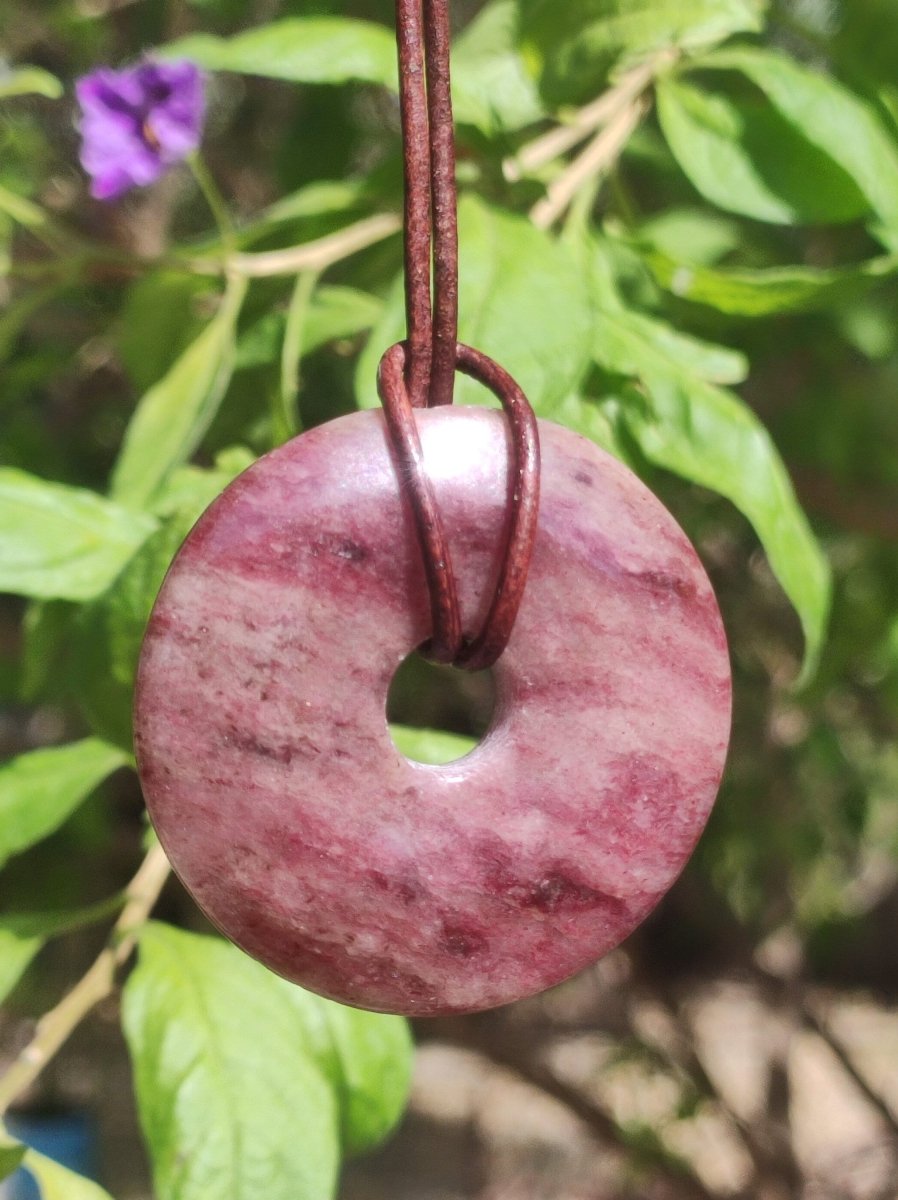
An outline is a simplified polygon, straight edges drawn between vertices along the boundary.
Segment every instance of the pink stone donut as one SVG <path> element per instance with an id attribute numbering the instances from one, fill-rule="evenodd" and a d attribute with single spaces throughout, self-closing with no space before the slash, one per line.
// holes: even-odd
<path id="1" fill-rule="evenodd" d="M 399 663 L 430 635 L 428 599 L 411 512 L 399 484 L 380 411 L 350 415 L 310 431 L 263 458 L 233 483 L 199 520 L 167 575 L 147 630 L 136 693 L 136 740 L 140 774 L 153 821 L 175 869 L 208 916 L 230 939 L 283 976 L 332 999 L 375 1010 L 421 1015 L 474 1011 L 512 1001 L 560 982 L 616 946 L 646 916 L 683 868 L 709 815 L 724 764 L 730 719 L 730 674 L 724 632 L 710 584 L 688 540 L 665 509 L 627 468 L 581 437 L 552 423 L 540 422 L 543 463 L 541 511 L 530 577 L 511 643 L 495 668 L 496 717 L 484 741 L 467 757 L 439 768 L 408 761 L 393 744 L 384 714 L 388 688 Z M 490 601 L 506 512 L 508 440 L 504 416 L 483 408 L 437 408 L 418 415 L 425 458 L 450 539 L 467 633 L 477 630 Z"/>

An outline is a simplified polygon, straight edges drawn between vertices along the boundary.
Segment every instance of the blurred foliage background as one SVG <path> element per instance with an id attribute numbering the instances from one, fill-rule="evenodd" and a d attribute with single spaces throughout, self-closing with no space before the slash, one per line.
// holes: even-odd
<path id="1" fill-rule="evenodd" d="M 478 1018 L 424 1023 L 410 1115 L 390 1147 L 346 1170 L 345 1197 L 840 1197 L 893 1197 L 898 1169 L 898 805 L 898 405 L 898 11 L 893 0 L 493 0 L 453 5 L 462 243 L 461 333 L 516 374 L 541 416 L 566 423 L 625 459 L 667 503 L 697 545 L 721 599 L 735 671 L 733 750 L 717 808 L 692 864 L 664 904 L 621 952 L 551 996 Z M 7 1061 L 30 1042 L 35 1018 L 58 1002 L 102 949 L 118 894 L 139 864 L 146 832 L 130 759 L 130 688 L 143 625 L 167 564 L 198 513 L 246 464 L 299 430 L 373 402 L 374 368 L 383 349 L 401 335 L 401 163 L 388 0 L 0 0 L 0 592 L 0 857 L 3 861 L 0 960 Z M 342 1084 L 305 1008 L 295 1033 L 335 1128 L 348 1087 L 382 1117 L 354 1142 L 318 1132 L 311 1147 L 282 1116 L 274 1132 L 321 1166 L 306 1179 L 274 1166 L 262 1185 L 221 1166 L 224 1150 L 184 1180 L 171 1165 L 212 1136 L 205 1112 L 185 1118 L 150 1051 L 170 1014 L 185 1058 L 211 1033 L 179 1011 L 184 986 L 167 974 L 182 938 L 207 932 L 187 897 L 170 884 L 132 989 L 129 1041 L 159 1200 L 332 1195 L 342 1152 L 378 1142 L 403 1105 L 406 1050 L 400 1023 L 373 1037 L 380 1049 L 353 1085 Z M 101 64 L 119 66 L 149 52 L 195 61 L 209 73 L 203 159 L 234 222 L 217 229 L 200 179 L 185 166 L 111 204 L 90 199 L 81 167 L 73 81 Z M 43 1078 L 0 1095 L 31 1107 L 63 1102 L 99 1106 L 107 1133 L 117 1120 L 103 1094 L 129 1087 L 111 983 L 102 1005 Z M 393 687 L 391 719 L 463 739 L 483 732 L 484 683 L 416 665 Z M 147 1195 L 147 1167 L 126 1122 L 105 1152 L 106 1179 L 120 1200 Z M 456 752 L 470 742 L 406 730 L 401 745 L 417 758 Z M 261 1134 L 251 1113 L 232 1113 L 221 1143 Z M 200 940 L 211 972 L 241 973 Z"/>

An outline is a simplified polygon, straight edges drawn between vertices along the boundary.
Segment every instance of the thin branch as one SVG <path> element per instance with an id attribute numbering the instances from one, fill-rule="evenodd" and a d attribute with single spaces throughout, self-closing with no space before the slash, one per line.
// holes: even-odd
<path id="1" fill-rule="evenodd" d="M 615 162 L 648 108 L 648 101 L 641 96 L 618 112 L 614 118 L 590 142 L 584 151 L 573 160 L 549 186 L 546 194 L 531 210 L 530 217 L 534 224 L 541 229 L 548 229 L 562 216 L 581 187 L 590 179 L 608 170 Z"/>
<path id="2" fill-rule="evenodd" d="M 302 272 L 320 272 L 337 262 L 373 245 L 401 230 L 401 220 L 397 214 L 383 213 L 362 220 L 332 234 L 292 247 L 273 251 L 254 253 L 238 253 L 218 259 L 204 259 L 189 261 L 184 265 L 196 273 L 218 275 L 231 271 L 249 278 L 260 278 L 297 275 Z"/>
<path id="3" fill-rule="evenodd" d="M 617 114 L 621 109 L 628 108 L 652 82 L 660 67 L 673 61 L 674 51 L 667 50 L 635 66 L 624 74 L 616 84 L 597 98 L 578 110 L 570 121 L 553 128 L 522 147 L 517 153 L 504 161 L 503 172 L 507 181 L 516 182 L 569 151 Z"/>
<path id="4" fill-rule="evenodd" d="M 890 1141 L 894 1144 L 898 1137 L 898 1119 L 886 1100 L 863 1075 L 853 1061 L 844 1045 L 817 1014 L 810 1003 L 804 992 L 799 999 L 799 1012 L 805 1027 L 817 1035 L 826 1045 L 835 1056 L 843 1069 L 867 1101 L 877 1112 L 886 1126 Z"/>
<path id="5" fill-rule="evenodd" d="M 653 1001 L 659 1005 L 673 1026 L 675 1045 L 667 1046 L 652 1041 L 652 1048 L 661 1053 L 673 1067 L 680 1070 L 704 1096 L 717 1107 L 737 1131 L 745 1150 L 753 1164 L 755 1175 L 751 1188 L 756 1193 L 758 1181 L 775 1184 L 783 1182 L 784 1178 L 795 1179 L 799 1170 L 790 1146 L 778 1139 L 775 1130 L 766 1116 L 757 1118 L 754 1123 L 747 1121 L 731 1106 L 710 1077 L 701 1057 L 696 1038 L 671 991 L 663 986 L 654 986 L 649 993 Z M 634 1036 L 640 1037 L 634 1028 Z"/>
<path id="6" fill-rule="evenodd" d="M 625 1155 L 631 1163 L 634 1159 L 634 1148 L 614 1118 L 581 1091 L 562 1079 L 534 1053 L 525 1051 L 521 1046 L 508 1044 L 495 1022 L 479 1022 L 469 1020 L 462 1025 L 445 1026 L 459 1035 L 453 1041 L 475 1051 L 558 1101 L 579 1119 L 601 1146 L 612 1145 Z M 647 1172 L 675 1186 L 682 1200 L 716 1200 L 715 1195 L 684 1165 L 682 1169 L 668 1162 L 654 1158 L 646 1167 Z"/>
<path id="7" fill-rule="evenodd" d="M 129 957 L 135 946 L 138 934 L 155 904 L 170 873 L 170 866 L 160 845 L 156 842 L 146 856 L 140 868 L 125 891 L 126 902 L 105 947 L 88 971 L 59 1003 L 38 1021 L 34 1035 L 0 1080 L 0 1117 L 4 1114 L 19 1095 L 31 1085 L 88 1013 L 114 990 L 116 971 Z"/>

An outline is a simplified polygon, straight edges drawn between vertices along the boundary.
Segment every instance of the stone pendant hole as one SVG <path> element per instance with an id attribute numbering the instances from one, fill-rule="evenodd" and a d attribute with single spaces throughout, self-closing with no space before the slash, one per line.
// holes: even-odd
<path id="1" fill-rule="evenodd" d="M 492 670 L 471 672 L 428 662 L 416 650 L 403 660 L 392 679 L 387 700 L 387 717 L 395 745 L 409 759 L 431 765 L 441 765 L 463 757 L 481 742 L 492 722 L 496 701 L 495 683 Z"/>

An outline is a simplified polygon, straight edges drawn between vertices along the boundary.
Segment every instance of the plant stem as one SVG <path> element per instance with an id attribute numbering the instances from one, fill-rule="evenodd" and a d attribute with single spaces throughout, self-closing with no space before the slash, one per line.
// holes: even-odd
<path id="1" fill-rule="evenodd" d="M 602 125 L 609 121 L 622 109 L 628 108 L 653 81 L 660 68 L 671 63 L 675 56 L 673 51 L 666 50 L 642 62 L 622 75 L 618 82 L 597 98 L 577 111 L 571 120 L 541 135 L 521 148 L 518 153 L 503 162 L 503 172 L 508 182 L 515 182 L 571 150 Z"/>
<path id="2" fill-rule="evenodd" d="M 92 1008 L 113 991 L 117 969 L 127 960 L 135 946 L 140 929 L 146 921 L 170 873 L 170 866 L 158 841 L 152 847 L 125 891 L 125 905 L 110 934 L 107 944 L 87 972 L 59 1003 L 38 1021 L 34 1035 L 0 1080 L 0 1117 L 4 1114 L 19 1095 L 31 1085 Z"/>
<path id="3" fill-rule="evenodd" d="M 646 99 L 640 96 L 617 113 L 615 117 L 604 126 L 581 153 L 574 159 L 548 187 L 546 195 L 531 209 L 530 218 L 537 227 L 547 229 L 562 216 L 581 187 L 592 178 L 604 172 L 614 164 L 648 107 Z"/>
<path id="4" fill-rule="evenodd" d="M 185 264 L 194 273 L 219 275 L 229 269 L 248 278 L 259 278 L 294 275 L 306 271 L 321 272 L 330 266 L 398 232 L 401 228 L 401 218 L 393 213 L 381 213 L 362 220 L 334 233 L 309 242 L 279 250 L 255 253 L 234 253 L 225 260 L 208 259 L 194 260 Z"/>
<path id="5" fill-rule="evenodd" d="M 277 445 L 298 434 L 301 428 L 297 402 L 299 390 L 299 370 L 303 349 L 304 331 L 310 303 L 320 274 L 313 270 L 305 270 L 298 275 L 288 308 L 282 348 L 278 401 L 274 414 L 274 438 Z"/>
<path id="6" fill-rule="evenodd" d="M 195 153 L 189 156 L 187 160 L 195 180 L 201 191 L 212 215 L 226 251 L 231 255 L 236 249 L 236 230 L 225 201 L 214 179 L 205 162 L 199 154 Z"/>

